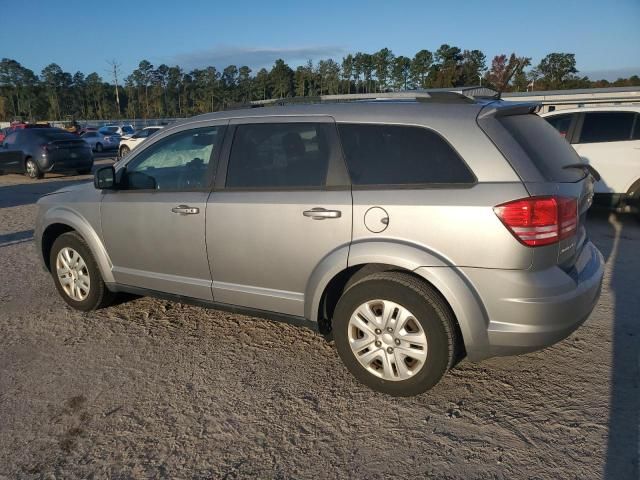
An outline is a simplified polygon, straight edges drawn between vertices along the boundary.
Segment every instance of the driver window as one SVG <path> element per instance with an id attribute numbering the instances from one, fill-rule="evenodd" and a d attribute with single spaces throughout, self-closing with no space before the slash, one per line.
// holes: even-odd
<path id="1" fill-rule="evenodd" d="M 128 189 L 181 190 L 195 190 L 207 188 L 207 173 L 209 163 L 217 152 L 217 147 L 220 143 L 224 132 L 224 126 L 188 130 L 170 136 L 140 153 L 127 165 L 124 180 L 124 187 Z"/>

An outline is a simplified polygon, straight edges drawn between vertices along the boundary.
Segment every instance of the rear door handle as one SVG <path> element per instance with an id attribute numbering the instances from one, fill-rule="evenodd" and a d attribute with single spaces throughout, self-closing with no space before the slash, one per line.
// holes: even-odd
<path id="1" fill-rule="evenodd" d="M 189 215 L 198 214 L 199 212 L 199 208 L 195 207 L 191 207 L 187 205 L 179 205 L 179 206 L 172 208 L 171 212 L 184 215 Z"/>
<path id="2" fill-rule="evenodd" d="M 322 220 L 330 218 L 341 218 L 341 211 L 337 210 L 328 210 L 324 208 L 318 207 L 303 212 L 304 217 L 309 217 L 315 220 Z"/>

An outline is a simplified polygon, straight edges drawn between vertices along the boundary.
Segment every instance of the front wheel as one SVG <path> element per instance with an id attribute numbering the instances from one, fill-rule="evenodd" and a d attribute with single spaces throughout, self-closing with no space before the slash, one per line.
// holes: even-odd
<path id="1" fill-rule="evenodd" d="M 120 158 L 124 158 L 126 156 L 130 153 L 130 149 L 129 147 L 125 145 L 120 148 L 119 153 Z"/>
<path id="2" fill-rule="evenodd" d="M 453 363 L 455 356 L 456 335 L 454 315 L 438 293 L 425 283 L 411 275 L 399 272 L 381 272 L 366 277 L 355 283 L 344 292 L 335 309 L 333 321 L 333 330 L 337 350 L 344 364 L 358 380 L 372 389 L 395 396 L 410 396 L 420 394 L 435 386 Z"/>
<path id="3" fill-rule="evenodd" d="M 44 173 L 41 170 L 36 161 L 32 158 L 28 158 L 25 162 L 25 173 L 29 178 L 34 179 L 40 179 L 44 177 Z"/>
<path id="4" fill-rule="evenodd" d="M 68 232 L 58 237 L 53 244 L 50 255 L 50 269 L 57 290 L 67 304 L 76 309 L 84 311 L 95 310 L 107 306 L 112 303 L 115 295 L 107 289 L 95 260 L 89 248 L 81 236 L 74 232 Z"/>

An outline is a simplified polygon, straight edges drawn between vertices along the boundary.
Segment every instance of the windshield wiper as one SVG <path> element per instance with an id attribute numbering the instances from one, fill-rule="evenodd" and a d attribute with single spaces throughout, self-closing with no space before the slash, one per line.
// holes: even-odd
<path id="1" fill-rule="evenodd" d="M 583 163 L 575 163 L 573 164 L 569 164 L 562 167 L 563 169 L 578 168 L 579 168 L 586 171 L 587 172 L 592 175 L 592 176 L 596 181 L 600 181 L 601 177 L 599 173 L 594 167 L 589 164 Z"/>

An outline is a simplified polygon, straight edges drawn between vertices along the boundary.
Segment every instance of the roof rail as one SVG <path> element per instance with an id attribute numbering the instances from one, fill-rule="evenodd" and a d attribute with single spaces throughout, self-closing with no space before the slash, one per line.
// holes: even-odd
<path id="1" fill-rule="evenodd" d="M 452 103 L 470 103 L 478 99 L 500 99 L 500 93 L 487 87 L 476 86 L 472 87 L 425 89 L 408 91 L 392 92 L 366 93 L 311 96 L 293 97 L 252 101 L 246 108 L 265 106 L 319 103 L 337 103 L 357 101 L 376 101 L 413 100 L 421 102 L 427 102 L 432 101 Z"/>

